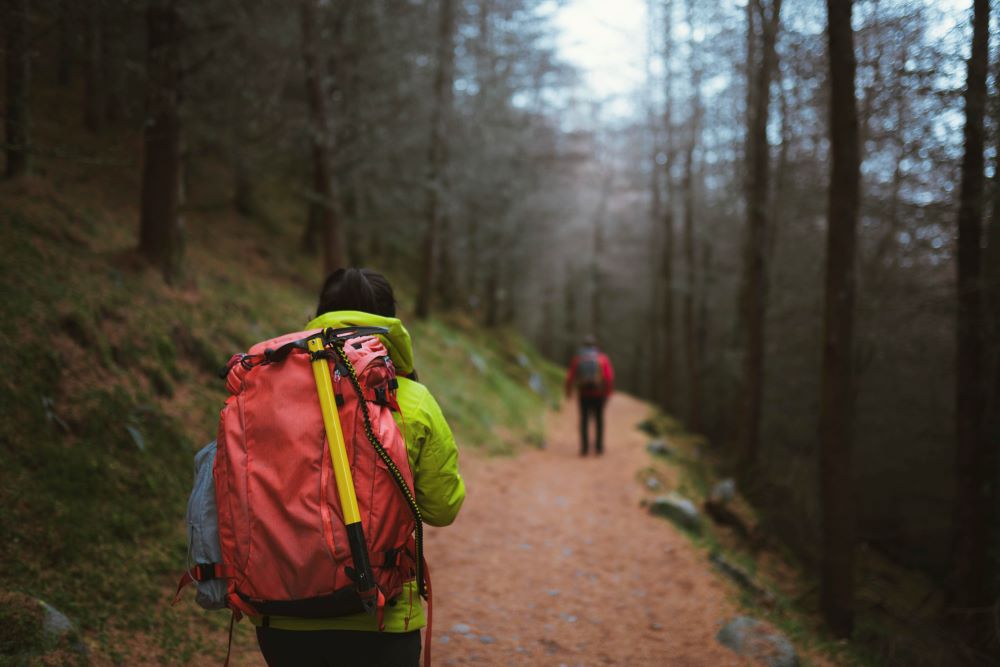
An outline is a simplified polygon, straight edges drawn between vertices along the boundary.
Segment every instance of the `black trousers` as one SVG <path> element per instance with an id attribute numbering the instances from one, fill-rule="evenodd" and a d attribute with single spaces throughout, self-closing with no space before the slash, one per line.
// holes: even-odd
<path id="1" fill-rule="evenodd" d="M 304 631 L 257 627 L 256 631 L 259 647 L 269 667 L 420 667 L 421 639 L 419 630 L 401 633 L 365 631 L 333 630 Z"/>
<path id="2" fill-rule="evenodd" d="M 579 400 L 581 439 L 581 455 L 587 455 L 589 447 L 588 426 L 592 417 L 595 422 L 595 450 L 598 455 L 603 454 L 603 432 L 604 428 L 603 415 L 606 397 L 594 397 L 580 396 Z"/>

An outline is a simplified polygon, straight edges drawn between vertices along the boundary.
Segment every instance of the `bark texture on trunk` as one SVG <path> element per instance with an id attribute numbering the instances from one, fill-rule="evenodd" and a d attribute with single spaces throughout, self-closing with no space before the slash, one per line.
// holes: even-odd
<path id="1" fill-rule="evenodd" d="M 310 123 L 312 175 L 311 184 L 309 220 L 304 243 L 315 242 L 315 236 L 309 230 L 317 231 L 322 250 L 323 270 L 325 275 L 346 265 L 346 253 L 340 203 L 333 168 L 333 131 L 326 92 L 324 59 L 320 55 L 319 41 L 316 32 L 320 20 L 316 0 L 300 0 L 300 11 L 304 73 Z"/>
<path id="2" fill-rule="evenodd" d="M 986 340 L 990 342 L 986 351 L 990 358 L 989 371 L 987 378 L 985 438 L 988 443 L 1000 443 L 1000 150 L 996 150 L 994 160 L 994 175 L 990 224 L 987 230 L 987 246 L 984 257 L 984 268 L 986 316 L 989 320 Z M 987 509 L 990 513 L 988 523 L 992 526 L 991 543 L 994 559 L 992 565 L 994 586 L 992 591 L 994 598 L 1000 597 L 1000 520 L 1000 493 L 994 492 L 992 505 Z M 990 471 L 993 489 L 1000 489 L 1000 447 L 987 447 L 988 462 L 984 467 Z M 996 112 L 995 120 L 1000 123 L 1000 92 L 994 108 Z M 1000 148 L 1000 135 L 998 135 L 996 148 Z"/>
<path id="3" fill-rule="evenodd" d="M 980 628 L 991 603 L 989 538 L 994 528 L 989 522 L 996 491 L 992 484 L 995 471 L 990 469 L 990 462 L 994 461 L 984 428 L 984 399 L 987 387 L 984 373 L 982 283 L 983 277 L 981 247 L 984 183 L 984 123 L 988 61 L 989 0 L 975 0 L 973 6 L 973 32 L 965 99 L 964 154 L 961 167 L 961 183 L 959 199 L 957 257 L 956 444 L 956 492 L 953 524 L 954 604 L 960 609 L 977 615 L 962 622 L 967 627 Z M 968 635 L 977 645 L 983 637 Z"/>
<path id="4" fill-rule="evenodd" d="M 71 83 L 73 66 L 74 50 L 74 40 L 75 36 L 72 24 L 73 17 L 71 13 L 74 5 L 70 0 L 60 0 L 58 6 L 59 15 L 57 19 L 57 61 L 56 82 L 61 86 L 65 87 Z"/>
<path id="5" fill-rule="evenodd" d="M 821 400 L 819 429 L 820 443 L 820 472 L 823 531 L 821 604 L 826 621 L 836 637 L 849 637 L 853 628 L 854 550 L 854 508 L 852 499 L 853 355 L 856 227 L 859 207 L 860 163 L 858 118 L 855 94 L 855 58 L 851 23 L 852 3 L 848 0 L 828 0 L 828 42 L 831 96 L 830 118 L 832 167 L 828 204 L 828 223 Z"/>
<path id="6" fill-rule="evenodd" d="M 741 296 L 741 317 L 744 329 L 743 392 L 740 419 L 741 454 L 749 465 L 756 463 L 759 446 L 759 435 L 764 385 L 765 323 L 767 300 L 767 281 L 768 207 L 770 164 L 767 131 L 771 76 L 776 62 L 775 46 L 780 18 L 781 0 L 771 0 L 769 13 L 766 7 L 766 0 L 750 0 L 747 10 L 749 66 L 748 91 L 748 138 L 746 150 L 747 232 L 745 251 L 745 271 Z M 757 50 L 757 26 L 760 30 L 760 46 Z"/>
<path id="7" fill-rule="evenodd" d="M 427 317 L 431 310 L 432 293 L 437 282 L 441 292 L 447 294 L 449 302 L 452 286 L 443 281 L 436 281 L 437 260 L 446 258 L 450 261 L 450 253 L 442 252 L 450 243 L 447 233 L 448 180 L 447 175 L 448 149 L 447 131 L 450 119 L 454 73 L 454 37 L 455 21 L 453 0 L 440 0 L 437 48 L 437 65 L 434 83 L 434 105 L 432 113 L 428 161 L 426 225 L 422 247 L 421 269 L 416 308 L 416 315 L 422 319 Z"/>
<path id="8" fill-rule="evenodd" d="M 5 112 L 4 116 L 6 151 L 6 176 L 11 179 L 28 171 L 29 120 L 28 99 L 30 69 L 28 49 L 27 18 L 27 0 L 6 0 L 3 14 L 5 21 Z"/>
<path id="9" fill-rule="evenodd" d="M 183 237 L 179 209 L 181 201 L 181 146 L 180 89 L 181 83 L 180 42 L 183 28 L 176 3 L 172 0 L 149 3 L 146 12 L 147 34 L 147 67 L 146 118 L 143 137 L 144 157 L 143 164 L 139 251 L 161 271 L 165 282 L 174 283 L 180 279 L 183 254 Z"/>
<path id="10" fill-rule="evenodd" d="M 106 109 L 104 93 L 105 83 L 103 79 L 104 70 L 102 62 L 105 51 L 103 43 L 103 20 L 101 2 L 96 0 L 87 3 L 85 11 L 85 34 L 84 38 L 85 54 L 84 70 L 85 82 L 84 119 L 86 128 L 92 132 L 100 132 L 104 124 L 104 114 Z"/>

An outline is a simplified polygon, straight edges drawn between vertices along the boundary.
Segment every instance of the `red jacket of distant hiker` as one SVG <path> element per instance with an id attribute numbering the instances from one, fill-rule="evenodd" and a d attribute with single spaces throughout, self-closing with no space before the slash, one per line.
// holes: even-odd
<path id="1" fill-rule="evenodd" d="M 596 349 L 592 352 L 586 348 L 571 359 L 566 381 L 566 392 L 568 396 L 576 387 L 581 397 L 596 398 L 607 398 L 613 393 L 614 374 L 613 367 L 607 355 Z M 590 387 L 577 384 L 580 362 L 595 351 L 602 380 L 599 387 Z"/>

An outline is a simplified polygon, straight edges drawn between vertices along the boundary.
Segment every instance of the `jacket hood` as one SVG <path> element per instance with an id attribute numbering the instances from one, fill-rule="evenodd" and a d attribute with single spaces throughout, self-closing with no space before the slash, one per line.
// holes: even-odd
<path id="1" fill-rule="evenodd" d="M 399 319 L 358 311 L 330 311 L 322 314 L 312 320 L 306 325 L 305 329 L 325 328 L 360 327 L 364 326 L 383 327 L 389 330 L 388 334 L 379 336 L 388 351 L 397 370 L 400 375 L 410 375 L 414 369 L 414 364 L 412 344 L 408 331 Z"/>

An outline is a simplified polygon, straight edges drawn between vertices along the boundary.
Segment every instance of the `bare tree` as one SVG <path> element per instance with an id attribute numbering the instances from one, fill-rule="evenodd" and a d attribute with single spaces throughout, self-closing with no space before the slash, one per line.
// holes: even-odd
<path id="1" fill-rule="evenodd" d="M 74 34 L 72 25 L 73 17 L 72 9 L 76 6 L 69 0 L 59 0 L 57 23 L 56 27 L 58 44 L 56 58 L 57 69 L 56 80 L 59 85 L 64 87 L 69 85 L 72 79 L 73 49 Z"/>
<path id="2" fill-rule="evenodd" d="M 674 278 L 673 261 L 675 250 L 674 205 L 673 169 L 675 157 L 673 126 L 673 76 L 672 72 L 673 58 L 673 0 L 666 0 L 664 7 L 664 42 L 662 59 L 665 72 L 664 141 L 664 197 L 662 226 L 663 230 L 663 244 L 661 264 L 662 279 L 664 287 L 662 317 L 662 363 L 661 372 L 663 388 L 663 407 L 668 410 L 673 409 L 675 400 L 674 391 Z"/>
<path id="3" fill-rule="evenodd" d="M 85 15 L 84 38 L 85 64 L 84 68 L 85 90 L 84 114 L 85 126 L 92 132 L 98 132 L 102 129 L 105 111 L 103 70 L 102 61 L 105 51 L 103 5 L 102 0 L 95 0 L 87 3 L 84 9 Z"/>
<path id="4" fill-rule="evenodd" d="M 741 298 L 741 313 L 744 327 L 743 390 L 740 420 L 741 454 L 750 465 L 757 461 L 764 378 L 765 319 L 767 302 L 766 260 L 768 237 L 768 208 L 770 160 L 767 132 L 771 79 L 777 58 L 775 48 L 780 19 L 781 0 L 771 0 L 769 8 L 766 0 L 750 0 L 747 5 L 748 33 L 748 126 L 746 154 L 747 233 L 745 251 L 745 272 Z M 759 25 L 760 48 L 755 47 Z"/>
<path id="5" fill-rule="evenodd" d="M 157 267 L 168 283 L 175 283 L 180 277 L 183 255 L 182 227 L 179 212 L 181 200 L 181 71 L 180 50 L 183 28 L 176 0 L 154 0 L 146 8 L 147 48 L 146 121 L 144 125 L 140 236 L 139 251 Z"/>
<path id="6" fill-rule="evenodd" d="M 985 438 L 983 413 L 986 384 L 983 369 L 982 255 L 981 250 L 984 180 L 984 126 L 989 40 L 989 0 L 973 0 L 973 30 L 965 99 L 964 157 L 962 161 L 958 219 L 957 265 L 956 450 L 956 490 L 953 529 L 954 603 L 965 611 L 986 612 L 990 605 L 990 536 L 994 526 L 989 523 L 990 509 L 995 501 L 995 469 L 990 469 L 992 443 Z M 982 626 L 981 617 L 966 626 Z"/>
<path id="7" fill-rule="evenodd" d="M 701 430 L 700 381 L 700 361 L 696 304 L 699 281 L 696 250 L 695 213 L 695 153 L 698 146 L 702 112 L 701 90 L 702 64 L 696 61 L 692 51 L 692 62 L 690 62 L 692 95 L 687 144 L 684 155 L 684 171 L 682 183 L 684 212 L 683 225 L 684 277 L 683 322 L 685 361 L 688 399 L 687 404 L 687 416 L 688 428 L 695 432 Z M 689 0 L 687 7 L 689 30 L 694 33 L 692 4 Z"/>
<path id="8" fill-rule="evenodd" d="M 312 190 L 310 194 L 309 223 L 317 233 L 321 244 L 324 274 L 346 265 L 346 253 L 340 201 L 333 168 L 334 137 L 325 84 L 325 70 L 316 33 L 320 21 L 317 0 L 301 0 L 299 5 L 302 40 L 302 53 L 309 114 L 312 167 Z M 307 243 L 310 235 L 307 230 Z"/>
<path id="9" fill-rule="evenodd" d="M 4 8 L 6 48 L 5 55 L 5 63 L 6 107 L 4 117 L 6 149 L 6 177 L 11 178 L 16 177 L 26 172 L 28 168 L 28 151 L 29 137 L 28 130 L 29 114 L 28 110 L 29 64 L 27 25 L 27 0 L 6 0 Z"/>
<path id="10" fill-rule="evenodd" d="M 448 151 L 447 131 L 451 112 L 454 71 L 454 38 L 455 24 L 453 0 L 439 0 L 437 65 L 434 82 L 434 106 L 432 111 L 427 180 L 427 216 L 422 248 L 421 267 L 416 312 L 418 317 L 425 318 L 430 314 L 432 293 L 434 287 L 436 270 L 439 258 L 447 266 L 446 275 L 451 273 L 451 258 L 446 249 L 450 247 L 447 225 L 448 187 L 447 171 Z M 440 282 L 445 301 L 451 302 L 452 286 L 450 280 Z"/>
<path id="11" fill-rule="evenodd" d="M 823 527 L 822 584 L 821 604 L 824 617 L 835 636 L 848 637 L 852 633 L 854 594 L 854 516 L 852 480 L 853 376 L 854 294 L 855 278 L 854 261 L 860 185 L 860 152 L 855 80 L 851 0 L 827 0 L 828 20 L 828 44 L 831 94 L 830 115 L 832 167 L 829 193 L 822 379 L 819 429 L 820 443 L 820 474 Z"/>
<path id="12" fill-rule="evenodd" d="M 986 442 L 1000 443 L 1000 150 L 994 150 L 994 172 L 990 222 L 987 232 L 987 247 L 984 254 L 985 302 L 987 306 L 984 316 L 988 319 L 986 339 L 990 344 L 986 351 L 989 356 L 985 411 L 986 421 L 984 425 Z M 991 488 L 995 489 L 1000 483 L 1000 454 L 995 447 L 987 447 L 987 462 L 984 468 L 992 474 Z M 1000 501 L 994 492 L 993 504 L 987 507 L 989 525 L 996 526 L 1000 515 Z M 1000 121 L 1000 92 L 994 104 L 995 119 Z M 1000 544 L 1000 537 L 994 531 L 992 547 L 995 553 Z M 1000 569 L 1000 559 L 994 559 L 995 571 Z M 1000 149 L 1000 132 L 994 139 Z M 1000 591 L 994 587 L 993 596 L 1000 595 Z"/>

